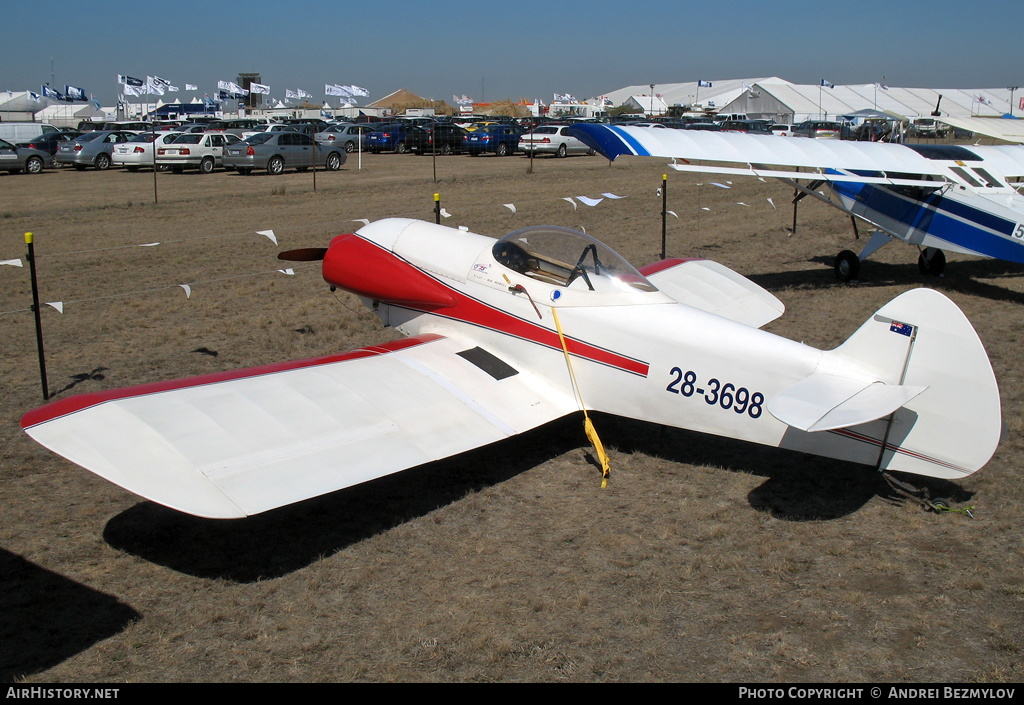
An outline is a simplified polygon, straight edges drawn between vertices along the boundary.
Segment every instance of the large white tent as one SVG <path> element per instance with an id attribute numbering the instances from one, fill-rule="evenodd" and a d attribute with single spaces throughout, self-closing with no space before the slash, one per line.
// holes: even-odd
<path id="1" fill-rule="evenodd" d="M 687 106 L 703 112 L 745 113 L 749 116 L 771 118 L 783 122 L 848 115 L 866 109 L 874 109 L 909 119 L 931 115 L 938 108 L 940 115 L 957 118 L 984 117 L 998 117 L 1016 110 L 1018 115 L 1024 112 L 1010 102 L 1024 95 L 1012 96 L 1008 88 L 980 89 L 905 88 L 870 84 L 838 85 L 831 86 L 796 84 L 777 77 L 698 81 L 669 84 L 654 84 L 653 91 L 670 106 Z M 650 84 L 629 86 L 605 94 L 614 106 L 626 103 L 630 97 L 640 94 L 651 95 L 651 88 Z"/>

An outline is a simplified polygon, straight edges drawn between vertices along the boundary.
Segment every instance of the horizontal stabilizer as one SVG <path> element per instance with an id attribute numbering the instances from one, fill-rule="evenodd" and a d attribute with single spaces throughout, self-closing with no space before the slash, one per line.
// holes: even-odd
<path id="1" fill-rule="evenodd" d="M 876 420 L 887 416 L 924 391 L 928 387 L 890 384 L 868 380 L 855 380 L 824 373 L 815 373 L 788 389 L 774 396 L 767 405 L 769 412 L 778 419 L 793 427 L 804 431 L 813 432 L 844 428 Z"/>
<path id="2" fill-rule="evenodd" d="M 767 290 L 725 266 L 710 260 L 700 259 L 667 259 L 644 267 L 640 270 L 655 287 L 680 303 L 757 328 L 780 317 L 785 311 L 784 304 Z"/>

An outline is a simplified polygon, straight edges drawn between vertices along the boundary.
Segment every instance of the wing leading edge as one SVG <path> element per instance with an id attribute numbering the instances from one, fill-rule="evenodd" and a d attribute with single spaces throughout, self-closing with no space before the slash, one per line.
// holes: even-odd
<path id="1" fill-rule="evenodd" d="M 194 515 L 211 518 L 242 518 L 470 450 L 526 431 L 576 410 L 575 400 L 536 383 L 534 378 L 479 348 L 436 336 L 422 336 L 344 355 L 65 399 L 28 413 L 21 422 L 27 433 L 46 447 L 110 481 L 151 500 Z"/>
<path id="2" fill-rule="evenodd" d="M 598 124 L 580 124 L 570 128 L 574 135 L 612 160 L 621 155 L 650 156 L 685 160 L 672 165 L 676 170 L 753 176 L 782 179 L 817 179 L 839 183 L 867 183 L 938 188 L 948 183 L 960 183 L 964 180 L 957 172 L 958 159 L 965 155 L 978 164 L 989 161 L 996 166 L 1019 163 L 1024 151 L 972 146 L 969 151 L 953 146 L 935 146 L 925 149 L 898 144 L 747 135 L 736 133 L 644 128 Z M 693 165 L 688 160 L 702 162 Z"/>

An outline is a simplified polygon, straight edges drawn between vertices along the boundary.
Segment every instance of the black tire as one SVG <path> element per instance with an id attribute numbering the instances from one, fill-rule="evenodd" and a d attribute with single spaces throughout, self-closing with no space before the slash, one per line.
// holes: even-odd
<path id="1" fill-rule="evenodd" d="M 77 164 L 77 163 L 73 165 L 76 171 L 83 171 L 87 168 L 86 165 L 82 164 Z"/>
<path id="2" fill-rule="evenodd" d="M 204 157 L 199 166 L 199 170 L 200 174 L 208 174 L 213 172 L 215 167 L 215 160 L 211 157 Z"/>
<path id="3" fill-rule="evenodd" d="M 246 176 L 251 175 L 253 170 L 249 167 L 239 167 L 237 170 L 241 175 Z"/>
<path id="4" fill-rule="evenodd" d="M 33 156 L 26 159 L 25 171 L 29 174 L 37 174 L 42 172 L 45 166 L 43 160 L 39 157 Z"/>
<path id="5" fill-rule="evenodd" d="M 110 167 L 111 163 L 111 157 L 105 153 L 101 153 L 95 158 L 94 165 L 97 170 L 106 170 Z"/>
<path id="6" fill-rule="evenodd" d="M 500 143 L 497 147 L 496 152 L 497 156 L 501 157 L 508 156 L 509 152 L 508 145 L 504 143 Z"/>
<path id="7" fill-rule="evenodd" d="M 132 173 L 136 173 L 140 171 L 140 166 L 130 165 L 125 167 L 127 171 Z"/>
<path id="8" fill-rule="evenodd" d="M 856 254 L 848 250 L 844 250 L 837 255 L 834 264 L 834 268 L 837 278 L 842 281 L 849 281 L 857 278 L 859 273 L 860 261 Z"/>
<path id="9" fill-rule="evenodd" d="M 405 142 L 404 141 L 400 141 L 396 143 L 394 151 L 398 154 L 404 154 L 409 151 Z"/>
<path id="10" fill-rule="evenodd" d="M 350 141 L 345 143 L 344 148 L 347 153 L 352 153 L 356 151 L 356 145 L 354 141 Z"/>
<path id="11" fill-rule="evenodd" d="M 325 168 L 329 171 L 336 171 L 340 170 L 342 163 L 340 155 L 336 152 L 332 152 L 327 157 L 325 161 Z"/>
<path id="12" fill-rule="evenodd" d="M 278 156 L 274 156 L 268 161 L 267 168 L 268 174 L 275 175 L 280 175 L 284 170 L 284 160 Z"/>
<path id="13" fill-rule="evenodd" d="M 442 155 L 451 155 L 453 151 L 451 146 L 448 144 L 444 144 L 441 146 L 440 153 Z"/>
<path id="14" fill-rule="evenodd" d="M 565 143 L 559 145 L 556 156 L 560 158 L 563 158 L 567 156 L 567 149 Z"/>
<path id="15" fill-rule="evenodd" d="M 946 261 L 943 251 L 932 248 L 925 248 L 921 253 L 918 261 L 919 271 L 923 274 L 937 276 L 941 275 L 944 270 Z"/>

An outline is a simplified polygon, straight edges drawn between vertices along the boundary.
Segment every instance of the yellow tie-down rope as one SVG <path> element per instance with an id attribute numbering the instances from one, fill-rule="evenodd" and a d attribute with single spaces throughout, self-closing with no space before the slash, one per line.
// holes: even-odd
<path id="1" fill-rule="evenodd" d="M 585 418 L 584 427 L 586 435 L 593 445 L 600 461 L 602 468 L 602 488 L 606 488 L 610 470 L 610 461 L 599 438 L 585 407 L 573 369 L 565 340 L 556 310 L 552 307 L 552 312 L 560 341 L 569 371 L 574 390 Z"/>

